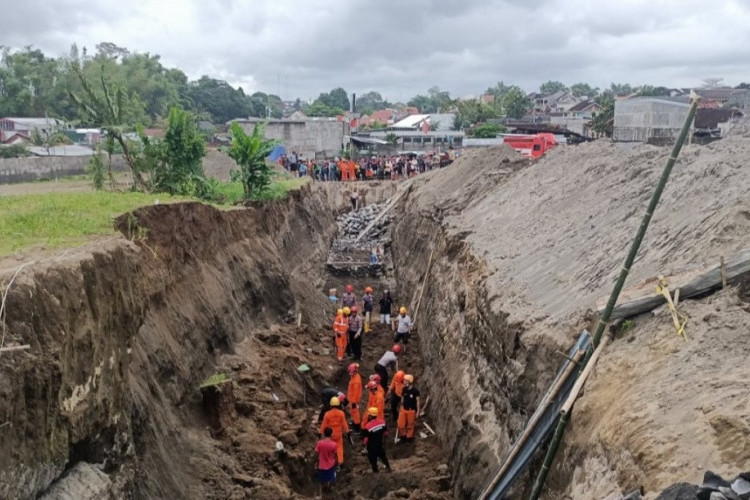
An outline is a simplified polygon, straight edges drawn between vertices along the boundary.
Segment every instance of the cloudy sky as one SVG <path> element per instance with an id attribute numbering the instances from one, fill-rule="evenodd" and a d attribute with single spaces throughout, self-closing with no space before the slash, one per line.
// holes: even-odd
<path id="1" fill-rule="evenodd" d="M 404 100 L 435 85 L 455 96 L 476 95 L 500 80 L 534 91 L 541 82 L 552 79 L 570 84 L 581 81 L 605 88 L 612 82 L 674 86 L 697 86 L 705 77 L 723 78 L 728 85 L 750 80 L 750 0 L 386 0 L 0 0 L 0 45 L 19 47 L 33 45 L 52 55 L 65 55 L 73 42 L 92 50 L 99 41 L 109 41 L 136 51 L 160 54 L 166 65 L 179 67 L 193 79 L 205 74 L 242 86 L 247 93 L 258 90 L 280 94 L 284 99 L 316 97 L 318 93 L 341 85 L 350 92 L 380 91 L 388 100 Z"/>

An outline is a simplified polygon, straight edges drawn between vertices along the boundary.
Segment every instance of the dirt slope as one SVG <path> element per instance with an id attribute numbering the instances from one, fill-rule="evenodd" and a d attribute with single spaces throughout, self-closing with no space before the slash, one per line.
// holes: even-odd
<path id="1" fill-rule="evenodd" d="M 622 333 L 608 348 L 576 409 L 566 444 L 566 453 L 559 462 L 569 464 L 558 477 L 572 473 L 574 480 L 568 490 L 571 498 L 602 498 L 613 491 L 624 491 L 627 487 L 643 486 L 653 499 L 655 494 L 676 481 L 684 481 L 700 484 L 704 470 L 710 470 L 729 478 L 750 468 L 750 394 L 750 364 L 746 361 L 750 348 L 750 304 L 734 289 L 728 289 L 705 299 L 681 303 L 680 309 L 688 318 L 688 343 L 676 335 L 668 313 L 646 314 L 636 319 L 634 327 Z"/>
<path id="2" fill-rule="evenodd" d="M 558 148 L 534 164 L 520 159 L 505 147 L 467 153 L 451 167 L 417 178 L 403 207 L 409 217 L 399 222 L 394 235 L 395 255 L 402 256 L 396 267 L 403 288 L 415 291 L 425 270 L 431 249 L 436 249 L 436 259 L 429 274 L 425 316 L 421 326 L 432 333 L 422 343 L 428 365 L 438 373 L 436 384 L 443 397 L 458 399 L 467 411 L 442 422 L 442 430 L 457 435 L 451 462 L 475 465 L 458 466 L 457 488 L 468 497 L 481 487 L 481 479 L 463 479 L 479 467 L 493 467 L 520 431 L 561 360 L 555 351 L 568 348 L 582 328 L 589 326 L 597 300 L 609 293 L 654 185 L 667 158 L 668 150 L 649 146 L 628 147 L 601 141 L 578 146 Z M 667 276 L 705 265 L 750 246 L 746 236 L 750 227 L 750 168 L 750 138 L 738 134 L 705 147 L 685 146 L 628 280 L 628 287 L 663 273 Z M 685 384 L 674 387 L 673 412 L 681 411 L 680 401 L 688 399 L 701 382 L 701 372 L 683 364 L 678 370 L 685 378 Z M 690 453 L 695 436 L 684 433 L 674 446 Z M 653 417 L 634 413 L 619 424 L 637 426 Z M 707 342 L 706 348 L 719 359 L 727 344 Z M 646 377 L 634 369 L 620 380 Z M 646 408 L 650 412 L 665 412 L 655 404 Z M 656 474 L 652 466 L 643 466 L 642 473 Z M 633 454 L 645 453 L 644 446 L 634 446 Z M 682 479 L 681 471 L 674 469 L 672 480 Z M 658 484 L 669 479 L 662 473 Z M 735 389 L 721 388 L 723 395 Z M 723 418 L 719 407 L 715 418 Z"/>

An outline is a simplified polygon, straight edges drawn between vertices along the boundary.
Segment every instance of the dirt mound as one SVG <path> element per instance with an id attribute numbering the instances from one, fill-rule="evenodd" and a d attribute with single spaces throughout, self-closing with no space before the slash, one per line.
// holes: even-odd
<path id="1" fill-rule="evenodd" d="M 557 148 L 534 163 L 503 147 L 467 153 L 451 167 L 419 177 L 402 208 L 410 216 L 396 224 L 393 246 L 399 282 L 410 292 L 418 288 L 432 249 L 437 257 L 429 274 L 422 327 L 431 332 L 422 344 L 427 364 L 434 370 L 448 370 L 436 376 L 436 389 L 445 400 L 455 398 L 467 411 L 461 418 L 450 416 L 440 424 L 441 430 L 458 436 L 451 457 L 462 471 L 456 490 L 471 496 L 477 489 L 462 478 L 481 468 L 492 469 L 505 454 L 536 405 L 560 360 L 557 351 L 568 348 L 584 326 L 590 328 L 597 300 L 610 292 L 631 240 L 670 151 L 645 145 L 623 147 L 606 141 Z M 750 139 L 738 134 L 706 146 L 686 146 L 675 167 L 626 286 L 661 275 L 678 275 L 731 255 L 748 246 L 746 235 L 750 227 L 750 208 L 746 194 L 750 189 Z M 658 412 L 676 417 L 696 387 L 713 390 L 701 382 L 701 373 L 686 359 L 674 360 L 674 373 L 686 382 L 674 385 L 674 396 L 660 403 L 630 400 L 630 406 L 620 406 L 619 429 L 623 436 L 642 431 L 642 440 L 628 443 L 633 457 L 653 455 L 647 440 L 655 441 L 654 449 L 672 446 L 655 430 L 641 429 L 645 420 L 662 426 Z M 706 447 L 714 438 L 705 433 L 695 436 L 686 432 L 674 440 L 676 454 Z M 667 472 L 658 473 L 653 462 L 638 469 L 660 483 L 685 479 L 678 468 L 666 465 Z M 623 376 L 613 373 L 603 384 L 618 376 L 619 383 L 648 384 L 634 360 Z M 717 364 L 730 344 L 706 342 L 702 346 Z M 617 445 L 608 448 L 611 458 L 606 463 L 628 470 Z M 739 388 L 739 380 L 717 388 L 716 398 L 730 398 Z M 592 465 L 592 470 L 601 470 L 603 484 L 616 484 L 605 468 Z M 736 423 L 733 412 L 717 405 L 715 412 Z M 742 344 L 736 347 L 747 356 L 748 349 Z M 744 469 L 735 463 L 730 472 Z M 570 480 L 569 470 L 560 478 Z"/>
<path id="2" fill-rule="evenodd" d="M 688 318 L 687 332 L 688 342 L 676 335 L 668 312 L 640 316 L 609 345 L 586 389 L 585 395 L 577 404 L 566 444 L 568 451 L 564 464 L 579 464 L 571 471 L 574 483 L 568 492 L 575 498 L 601 498 L 614 491 L 641 484 L 652 496 L 672 483 L 681 480 L 699 483 L 704 471 L 712 470 L 728 478 L 750 467 L 750 398 L 746 381 L 750 379 L 750 364 L 746 361 L 750 348 L 750 305 L 739 297 L 736 289 L 730 289 L 701 300 L 683 302 L 679 308 Z M 608 471 L 597 478 L 590 470 Z"/>

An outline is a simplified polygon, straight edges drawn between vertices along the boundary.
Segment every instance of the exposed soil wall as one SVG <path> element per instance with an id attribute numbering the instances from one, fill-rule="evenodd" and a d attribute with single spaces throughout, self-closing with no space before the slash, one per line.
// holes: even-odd
<path id="1" fill-rule="evenodd" d="M 323 324 L 323 265 L 335 228 L 332 205 L 327 192 L 307 187 L 281 201 L 226 212 L 195 203 L 145 207 L 116 220 L 124 238 L 24 268 L 9 291 L 7 306 L 8 343 L 31 344 L 31 349 L 0 356 L 0 425 L 0 474 L 0 498 L 31 498 L 46 490 L 68 468 L 74 481 L 81 470 L 71 468 L 79 462 L 102 464 L 105 475 L 99 491 L 142 498 L 168 498 L 201 496 L 201 486 L 191 474 L 192 465 L 209 451 L 190 448 L 192 441 L 180 433 L 180 421 L 188 418 L 200 380 L 211 374 L 216 356 L 230 351 L 251 330 L 262 331 L 264 325 L 293 321 L 299 311 L 310 325 Z M 6 284 L 11 275 L 5 272 L 1 279 Z"/>
<path id="2" fill-rule="evenodd" d="M 466 153 L 450 167 L 416 178 L 401 207 L 403 217 L 396 225 L 392 241 L 400 296 L 411 297 L 413 309 L 431 249 L 436 252 L 417 323 L 433 396 L 452 403 L 429 409 L 442 434 L 452 436 L 451 462 L 458 496 L 468 497 L 477 492 L 520 432 L 562 360 L 557 351 L 566 351 L 583 328 L 590 327 L 599 299 L 607 297 L 669 151 L 648 145 L 627 149 L 602 141 L 572 147 L 558 148 L 536 162 L 525 162 L 504 147 Z M 676 166 L 625 287 L 653 294 L 652 279 L 663 273 L 673 285 L 692 271 L 747 247 L 749 170 L 741 167 L 750 156 L 750 139 L 737 135 L 704 147 L 686 146 Z M 597 471 L 613 468 L 596 493 L 617 491 L 633 484 L 661 485 L 685 479 L 681 467 L 666 465 L 657 459 L 670 445 L 657 431 L 641 432 L 646 427 L 667 425 L 658 415 L 687 408 L 682 401 L 692 398 L 690 388 L 707 387 L 701 370 L 694 370 L 688 355 L 674 360 L 670 373 L 686 377 L 689 383 L 668 385 L 679 393 L 663 406 L 652 400 L 643 410 L 635 395 L 617 411 L 611 410 L 610 382 L 602 382 L 583 427 L 578 427 L 577 452 L 563 450 L 551 478 L 548 498 L 558 498 L 566 490 L 577 498 L 596 498 L 584 468 L 572 475 L 572 457 L 597 458 L 597 450 L 608 450 Z M 715 448 L 706 423 L 698 433 L 671 434 L 671 441 L 679 444 L 673 452 Z M 621 384 L 650 386 L 653 373 L 621 360 L 621 369 L 611 374 Z M 719 360 L 729 345 L 710 341 L 706 335 L 699 346 L 712 353 L 705 358 Z M 738 426 L 734 408 L 715 405 L 714 416 Z M 739 380 L 725 381 L 716 398 L 731 397 L 739 388 Z M 629 354 L 634 358 L 652 359 L 641 343 Z M 736 473 L 723 458 L 713 461 L 728 477 Z M 617 458 L 623 449 L 638 459 L 633 466 Z M 597 415 L 609 415 L 616 424 L 599 424 Z M 603 438 L 585 439 L 596 424 Z M 624 445 L 621 436 L 638 436 Z M 662 440 L 659 446 L 649 445 L 649 439 Z M 665 385 L 670 376 L 660 373 Z"/>

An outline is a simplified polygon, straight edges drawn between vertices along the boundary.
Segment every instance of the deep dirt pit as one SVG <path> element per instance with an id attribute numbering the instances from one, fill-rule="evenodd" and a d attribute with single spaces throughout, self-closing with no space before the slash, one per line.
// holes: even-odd
<path id="1" fill-rule="evenodd" d="M 225 212 L 197 204 L 146 207 L 117 220 L 125 238 L 38 263 L 20 273 L 8 295 L 8 344 L 32 343 L 31 350 L 0 358 L 3 381 L 0 403 L 0 446 L 0 498 L 306 498 L 316 495 L 314 445 L 317 438 L 318 391 L 329 384 L 345 390 L 349 377 L 333 356 L 331 328 L 333 311 L 324 294 L 332 284 L 343 290 L 347 274 L 327 275 L 325 264 L 336 229 L 332 214 L 345 208 L 348 195 L 338 187 L 302 191 L 283 201 Z M 387 447 L 394 472 L 371 475 L 359 441 L 347 448 L 347 457 L 336 488 L 337 498 L 452 498 L 451 478 L 441 443 L 420 425 L 416 443 Z M 197 388 L 204 378 L 223 371 L 231 377 L 233 401 L 219 410 L 220 429 Z M 369 375 L 378 358 L 392 345 L 392 331 L 376 324 L 363 343 L 362 376 Z M 412 343 L 400 366 L 413 373 L 425 399 L 429 392 L 416 344 Z M 393 193 L 390 183 L 369 183 L 364 189 L 369 203 L 381 202 Z M 380 277 L 354 280 L 360 293 L 365 281 L 379 292 L 393 279 L 380 273 Z M 313 369 L 302 377 L 296 368 L 304 362 Z M 276 441 L 285 443 L 285 456 L 276 452 Z M 304 318 L 301 328 L 294 324 L 298 313 Z"/>

